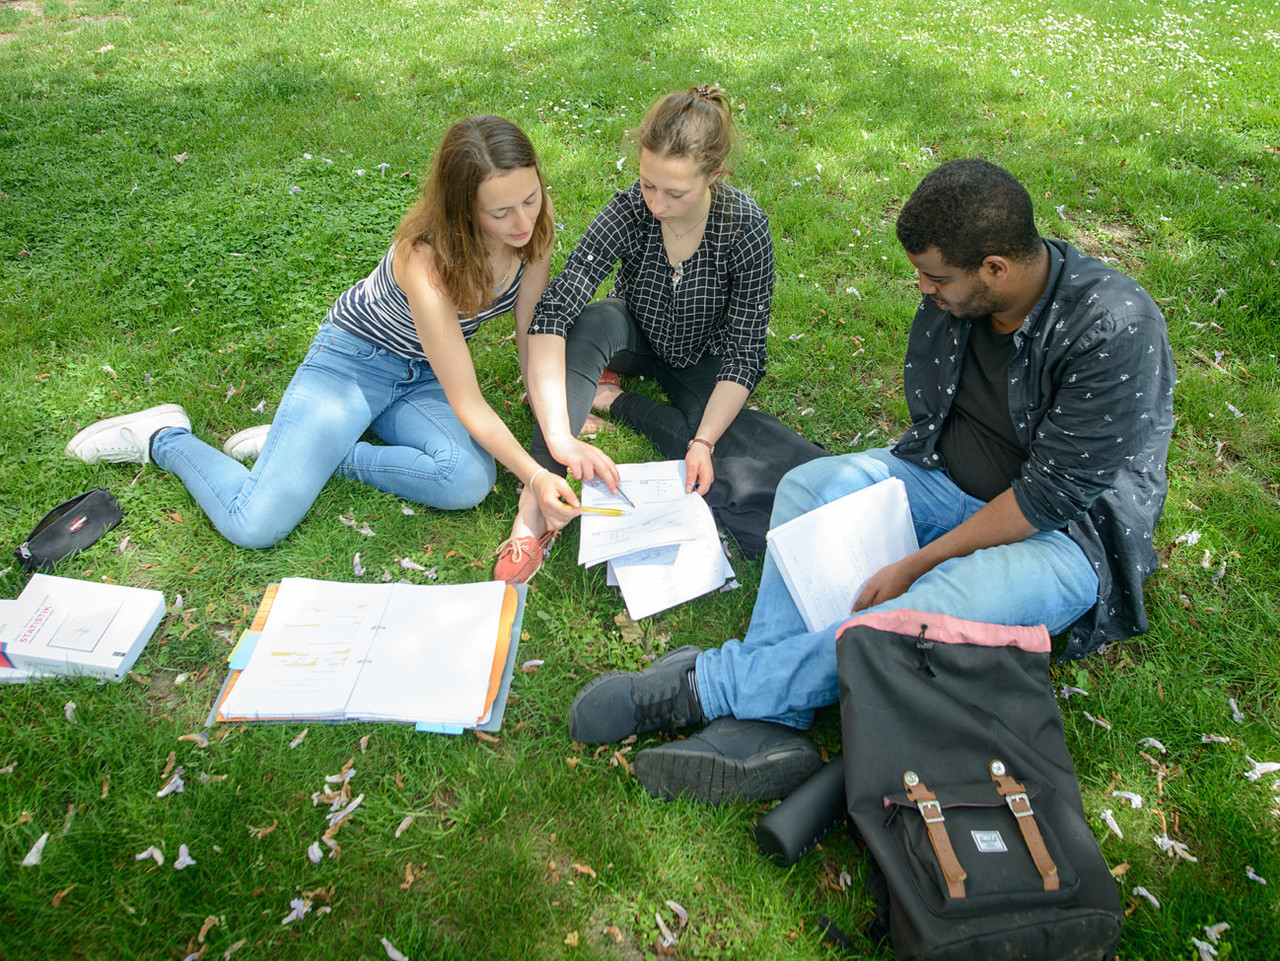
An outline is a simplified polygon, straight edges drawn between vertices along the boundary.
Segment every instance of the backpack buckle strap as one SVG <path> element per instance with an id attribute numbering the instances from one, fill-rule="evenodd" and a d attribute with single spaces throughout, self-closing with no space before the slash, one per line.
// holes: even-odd
<path id="1" fill-rule="evenodd" d="M 967 875 L 956 856 L 948 835 L 941 805 L 933 792 L 929 791 L 914 771 L 906 771 L 903 776 L 903 783 L 909 800 L 916 804 L 925 823 L 933 849 L 946 881 L 949 896 L 954 899 L 966 898 L 964 884 Z"/>
<path id="2" fill-rule="evenodd" d="M 1058 869 L 1048 852 L 1039 829 L 1024 786 L 1008 775 L 1004 763 L 997 759 L 990 763 L 990 774 L 997 787 L 997 791 L 1005 800 L 1015 817 L 1026 846 L 1041 877 L 1045 891 L 1054 891 L 1059 889 Z"/>

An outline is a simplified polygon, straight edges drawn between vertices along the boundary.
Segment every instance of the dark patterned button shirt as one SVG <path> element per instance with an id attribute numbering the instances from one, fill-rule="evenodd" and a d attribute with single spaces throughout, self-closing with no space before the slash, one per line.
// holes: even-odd
<path id="1" fill-rule="evenodd" d="M 1030 454 L 1012 485 L 1018 505 L 1029 522 L 1042 530 L 1063 530 L 1080 546 L 1099 576 L 1098 604 L 1073 626 L 1064 658 L 1080 657 L 1107 642 L 1147 631 L 1142 583 L 1157 565 L 1152 536 L 1167 493 L 1166 458 L 1173 422 L 1172 407 L 1175 373 L 1164 318 L 1148 294 L 1132 280 L 1060 241 L 1045 241 L 1051 258 L 1047 289 L 1015 335 L 1016 352 L 1008 367 L 1010 411 L 1017 434 Z M 903 381 L 912 423 L 894 449 L 896 455 L 930 469 L 946 468 L 935 445 L 959 379 L 971 321 L 954 318 L 925 296 L 912 321 Z"/>
<path id="2" fill-rule="evenodd" d="M 774 279 L 773 248 L 766 216 L 749 196 L 726 184 L 716 183 L 702 242 L 690 258 L 675 266 L 669 262 L 662 239 L 661 225 L 644 203 L 638 182 L 615 198 L 596 216 L 535 308 L 529 334 L 553 333 L 564 337 L 616 264 L 619 269 L 610 296 L 620 297 L 658 356 L 674 368 L 688 367 L 708 353 L 723 360 L 717 377 L 753 389 L 765 372 L 767 334 Z"/>

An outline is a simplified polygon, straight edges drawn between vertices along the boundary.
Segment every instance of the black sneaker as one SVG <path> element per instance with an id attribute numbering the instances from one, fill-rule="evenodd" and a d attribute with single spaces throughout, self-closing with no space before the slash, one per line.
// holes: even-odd
<path id="1" fill-rule="evenodd" d="M 745 721 L 729 717 L 717 719 L 690 738 L 639 751 L 633 766 L 637 778 L 652 797 L 667 801 L 681 796 L 709 804 L 770 800 L 785 797 L 823 765 L 819 751 L 796 731 L 783 725 L 761 721 Z"/>
<path id="2" fill-rule="evenodd" d="M 591 681 L 578 692 L 571 705 L 569 727 L 572 740 L 584 743 L 604 743 L 618 741 L 635 734 L 661 729 L 674 733 L 677 728 L 701 724 L 705 722 L 693 677 L 694 667 L 700 648 L 687 644 L 658 658 L 647 669 L 637 672 L 609 672 Z"/>

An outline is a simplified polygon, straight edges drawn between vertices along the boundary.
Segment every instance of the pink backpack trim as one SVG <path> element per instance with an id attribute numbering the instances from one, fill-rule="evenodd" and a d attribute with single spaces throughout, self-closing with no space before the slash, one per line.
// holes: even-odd
<path id="1" fill-rule="evenodd" d="M 876 630 L 907 635 L 919 635 L 922 626 L 927 625 L 926 638 L 936 643 L 967 644 L 985 647 L 1015 647 L 1031 653 L 1050 653 L 1050 636 L 1045 625 L 1011 626 L 971 621 L 942 614 L 920 612 L 909 609 L 897 609 L 860 614 L 845 622 L 835 633 L 837 640 L 844 631 L 856 625 L 863 625 Z"/>

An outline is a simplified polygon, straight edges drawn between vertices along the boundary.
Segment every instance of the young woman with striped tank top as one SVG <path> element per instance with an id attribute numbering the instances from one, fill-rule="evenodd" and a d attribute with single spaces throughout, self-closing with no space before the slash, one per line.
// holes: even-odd
<path id="1" fill-rule="evenodd" d="M 443 138 L 416 204 L 404 215 L 390 249 L 371 274 L 337 299 L 285 392 L 271 424 L 234 434 L 221 451 L 195 437 L 183 408 L 171 403 L 89 425 L 69 442 L 66 452 L 87 462 L 152 462 L 179 477 L 222 535 L 240 547 L 266 548 L 286 537 L 303 518 L 331 475 L 350 477 L 410 501 L 442 509 L 466 509 L 482 501 L 496 481 L 495 459 L 514 471 L 558 527 L 577 515 L 578 501 L 563 477 L 537 464 L 482 397 L 467 341 L 483 322 L 512 310 L 523 373 L 532 310 L 548 281 L 554 219 L 534 149 L 524 132 L 501 118 L 479 115 L 456 122 Z M 616 469 L 606 455 L 584 443 L 578 457 L 586 473 L 616 483 Z M 369 428 L 386 443 L 374 444 L 359 439 Z M 250 469 L 240 461 L 257 457 Z"/>

